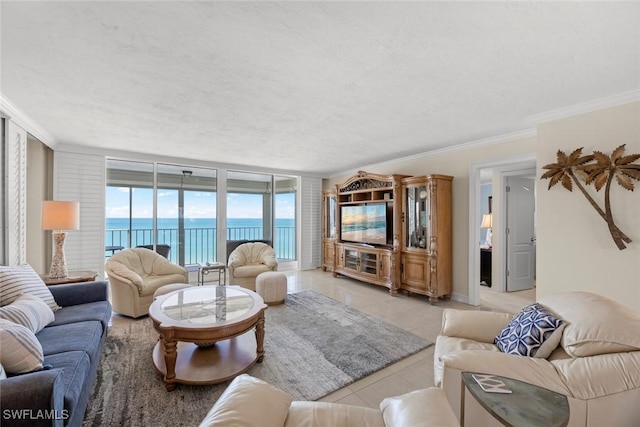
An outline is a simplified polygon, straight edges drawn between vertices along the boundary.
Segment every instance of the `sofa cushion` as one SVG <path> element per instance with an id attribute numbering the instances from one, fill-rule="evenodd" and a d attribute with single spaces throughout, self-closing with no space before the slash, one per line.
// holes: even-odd
<path id="1" fill-rule="evenodd" d="M 552 314 L 539 304 L 535 303 L 525 308 L 518 314 L 511 321 L 497 336 L 494 342 L 500 351 L 510 354 L 524 356 L 547 358 L 558 345 L 562 336 L 562 331 L 565 326 L 565 322 Z"/>
<path id="2" fill-rule="evenodd" d="M 23 326 L 4 319 L 0 319 L 0 362 L 8 374 L 14 374 L 25 373 L 40 369 L 42 368 L 44 359 L 42 346 L 32 331 Z"/>
<path id="3" fill-rule="evenodd" d="M 566 321 L 567 325 L 563 333 L 561 344 L 567 353 L 574 357 L 581 357 L 602 354 L 640 350 L 640 314 L 612 300 L 593 293 L 583 292 L 566 292 L 547 296 L 540 299 L 539 303 Z"/>
<path id="4" fill-rule="evenodd" d="M 30 294 L 41 298 L 54 312 L 60 308 L 54 299 L 51 293 L 40 277 L 31 266 L 25 264 L 18 266 L 0 266 L 0 307 L 9 304 L 17 299 L 20 294 Z"/>
<path id="5" fill-rule="evenodd" d="M 89 356 L 91 361 L 98 361 L 101 355 L 102 325 L 99 321 L 85 321 L 85 322 L 54 326 L 49 326 L 38 333 L 37 337 L 41 344 L 45 356 L 72 351 L 85 351 Z"/>
<path id="6" fill-rule="evenodd" d="M 69 352 L 59 353 L 45 356 L 43 364 L 52 366 L 55 369 L 62 369 L 62 376 L 61 374 L 64 405 L 64 409 L 68 410 L 70 414 L 74 412 L 83 391 L 86 382 L 90 380 L 91 376 L 91 365 L 88 354 L 83 351 L 73 351 Z"/>
<path id="7" fill-rule="evenodd" d="M 448 426 L 455 427 L 459 426 L 457 419 L 449 404 L 444 390 L 435 388 L 417 390 L 400 396 L 387 398 L 382 401 L 380 405 L 386 427 L 428 427 L 433 426 L 446 427 Z"/>
<path id="8" fill-rule="evenodd" d="M 8 378 L 7 377 L 6 372 L 2 364 L 0 362 L 0 380 Z"/>
<path id="9" fill-rule="evenodd" d="M 289 394 L 259 379 L 250 376 L 246 374 L 242 374 L 233 380 L 216 402 L 200 425 L 201 427 L 208 426 L 220 426 L 251 427 L 255 426 L 268 427 L 283 427 L 292 399 Z"/>
<path id="10" fill-rule="evenodd" d="M 26 327 L 34 333 L 37 333 L 50 323 L 54 321 L 54 314 L 50 307 L 42 301 L 39 297 L 28 294 L 24 294 L 19 296 L 16 300 L 9 304 L 0 308 L 0 318 L 8 320 Z"/>
<path id="11" fill-rule="evenodd" d="M 168 284 L 181 283 L 181 284 L 185 283 L 185 279 L 182 274 L 174 273 L 170 273 L 165 275 L 152 275 L 143 277 L 143 282 L 141 286 L 139 286 L 139 292 L 140 296 L 153 295 L 157 289 Z"/>
<path id="12" fill-rule="evenodd" d="M 101 322 L 104 330 L 108 329 L 108 324 L 110 320 L 112 312 L 111 306 L 108 301 L 98 301 L 89 303 L 62 307 L 61 309 L 55 312 L 55 320 L 48 326 L 55 326 L 73 323 L 83 322 L 88 320 L 92 320 Z"/>
<path id="13" fill-rule="evenodd" d="M 551 360 L 552 364 L 574 397 L 586 400 L 625 392 L 629 390 L 640 388 L 640 351 L 626 352 L 598 355 L 589 357 L 574 357 Z"/>
<path id="14" fill-rule="evenodd" d="M 263 272 L 267 272 L 272 271 L 269 267 L 263 264 L 249 264 L 241 266 L 234 268 L 234 277 L 241 278 L 255 277 Z"/>

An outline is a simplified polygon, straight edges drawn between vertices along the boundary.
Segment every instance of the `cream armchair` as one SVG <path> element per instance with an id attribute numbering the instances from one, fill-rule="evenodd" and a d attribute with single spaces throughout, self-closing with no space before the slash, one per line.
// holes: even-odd
<path id="1" fill-rule="evenodd" d="M 255 291 L 255 281 L 257 276 L 262 272 L 277 271 L 277 263 L 274 249 L 265 243 L 256 242 L 254 243 L 245 243 L 239 246 L 229 255 L 228 262 L 230 281 L 231 285 L 239 285 L 248 289 Z"/>
<path id="2" fill-rule="evenodd" d="M 164 257 L 151 250 L 143 248 L 130 248 L 117 253 L 110 257 L 105 266 L 105 271 L 108 276 L 111 296 L 111 300 L 114 311 L 135 318 L 148 314 L 148 310 L 153 300 L 153 293 L 162 286 L 174 283 L 188 283 L 188 271 L 184 268 L 171 262 Z"/>

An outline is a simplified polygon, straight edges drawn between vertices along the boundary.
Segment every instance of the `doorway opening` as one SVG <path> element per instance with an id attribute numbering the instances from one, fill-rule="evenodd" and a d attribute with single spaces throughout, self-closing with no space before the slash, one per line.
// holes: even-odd
<path id="1" fill-rule="evenodd" d="M 535 153 L 525 155 L 471 164 L 470 168 L 469 241 L 469 305 L 475 305 L 486 304 L 481 298 L 481 288 L 489 290 L 497 300 L 512 298 L 515 293 L 507 294 L 507 266 L 509 262 L 506 233 L 506 226 L 508 217 L 507 198 L 499 189 L 505 189 L 507 180 L 511 176 L 531 176 L 535 184 L 536 162 Z M 491 258 L 489 262 L 491 266 L 491 288 L 481 285 L 481 247 L 487 248 L 486 229 L 481 227 L 483 223 L 483 213 L 486 217 L 487 196 L 491 196 L 492 216 Z M 535 295 L 524 295 L 525 298 L 535 300 Z M 535 236 L 530 236 L 532 244 L 535 244 Z M 491 188 L 489 195 L 487 191 L 487 183 Z"/>

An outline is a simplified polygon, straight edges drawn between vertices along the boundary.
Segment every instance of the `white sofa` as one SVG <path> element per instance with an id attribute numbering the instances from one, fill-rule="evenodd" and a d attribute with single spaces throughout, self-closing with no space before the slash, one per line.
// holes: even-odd
<path id="1" fill-rule="evenodd" d="M 549 389 L 567 396 L 570 409 L 569 426 L 599 427 L 604 426 L 640 426 L 640 314 L 602 296 L 584 292 L 558 293 L 541 299 L 539 303 L 550 312 L 566 322 L 559 344 L 547 359 L 512 355 L 501 352 L 492 341 L 514 316 L 510 314 L 480 311 L 444 310 L 441 334 L 437 338 L 434 359 L 434 378 L 437 386 L 442 386 L 456 415 L 460 420 L 461 372 L 475 372 L 498 375 L 519 380 Z M 467 394 L 465 401 L 465 425 L 500 425 Z"/>
<path id="2" fill-rule="evenodd" d="M 422 389 L 400 396 L 385 399 L 380 405 L 381 410 L 334 403 L 303 401 L 294 401 L 289 394 L 257 378 L 242 374 L 234 379 L 216 402 L 200 425 L 202 427 L 345 427 L 446 427 L 459 425 L 442 390 L 436 388 Z"/>

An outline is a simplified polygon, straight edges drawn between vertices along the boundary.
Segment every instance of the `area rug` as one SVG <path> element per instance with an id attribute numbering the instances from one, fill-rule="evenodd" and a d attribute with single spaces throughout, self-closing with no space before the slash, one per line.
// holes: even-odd
<path id="1" fill-rule="evenodd" d="M 432 345 L 429 341 L 359 311 L 313 291 L 303 291 L 287 296 L 286 304 L 270 307 L 266 310 L 265 335 L 265 355 L 263 363 L 254 365 L 247 374 L 260 378 L 289 393 L 297 400 L 316 400 L 421 350 Z M 206 386 L 179 385 L 175 391 L 167 392 L 160 376 L 154 368 L 151 356 L 157 337 L 149 317 L 137 320 L 118 319 L 110 329 L 94 388 L 85 417 L 84 426 L 118 425 L 123 426 L 197 426 L 229 383 Z"/>

